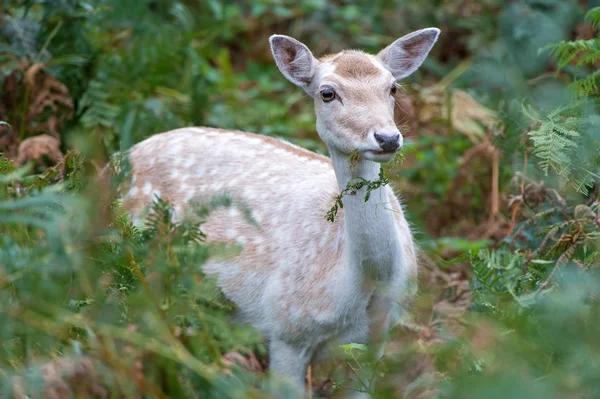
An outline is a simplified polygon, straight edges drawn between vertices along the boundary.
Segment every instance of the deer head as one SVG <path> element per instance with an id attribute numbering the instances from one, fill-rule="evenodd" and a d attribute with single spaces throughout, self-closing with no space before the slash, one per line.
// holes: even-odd
<path id="1" fill-rule="evenodd" d="M 440 32 L 437 28 L 428 28 L 411 33 L 397 40 L 375 55 L 353 50 L 346 50 L 336 54 L 316 59 L 307 46 L 290 37 L 282 35 L 274 35 L 270 37 L 271 49 L 278 68 L 289 81 L 302 88 L 314 99 L 318 133 L 329 149 L 344 154 L 350 154 L 357 149 L 366 159 L 378 162 L 386 162 L 392 159 L 396 151 L 402 147 L 403 140 L 402 135 L 394 121 L 394 106 L 397 81 L 410 75 L 419 68 L 437 40 Z"/>

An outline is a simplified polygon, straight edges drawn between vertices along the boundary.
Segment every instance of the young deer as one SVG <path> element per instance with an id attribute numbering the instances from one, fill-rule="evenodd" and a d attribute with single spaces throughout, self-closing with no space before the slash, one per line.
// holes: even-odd
<path id="1" fill-rule="evenodd" d="M 397 318 L 403 304 L 416 288 L 417 261 L 410 229 L 398 200 L 388 185 L 374 191 L 366 203 L 364 189 L 343 198 L 343 207 L 332 224 L 324 218 L 334 198 L 354 177 L 377 180 L 381 162 L 389 161 L 402 146 L 402 137 L 394 121 L 394 95 L 397 81 L 410 75 L 421 65 L 439 36 L 439 29 L 431 28 L 414 32 L 397 40 L 376 55 L 350 50 L 317 59 L 305 45 L 284 35 L 271 35 L 270 44 L 278 68 L 288 80 L 304 89 L 314 99 L 317 132 L 327 146 L 331 159 L 280 140 L 250 133 L 202 127 L 180 129 L 156 135 L 137 144 L 129 151 L 132 181 L 123 197 L 123 205 L 136 218 L 155 196 L 170 200 L 177 215 L 183 214 L 190 200 L 228 192 L 235 206 L 215 210 L 201 226 L 209 241 L 241 244 L 242 251 L 232 259 L 212 259 L 203 268 L 206 274 L 215 276 L 224 294 L 239 306 L 241 318 L 261 330 L 270 342 L 270 369 L 286 376 L 303 388 L 308 365 L 317 351 L 332 343 L 362 342 L 381 336 Z M 350 161 L 350 154 L 357 150 L 361 159 Z M 248 220 L 247 209 L 256 223 Z"/>

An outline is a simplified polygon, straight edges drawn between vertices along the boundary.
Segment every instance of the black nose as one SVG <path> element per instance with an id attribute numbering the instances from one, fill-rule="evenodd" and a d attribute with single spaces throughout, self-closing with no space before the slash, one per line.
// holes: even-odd
<path id="1" fill-rule="evenodd" d="M 400 136 L 399 134 L 394 134 L 390 135 L 382 134 L 375 133 L 374 136 L 382 150 L 391 152 L 395 151 L 399 148 L 400 144 L 399 140 Z"/>

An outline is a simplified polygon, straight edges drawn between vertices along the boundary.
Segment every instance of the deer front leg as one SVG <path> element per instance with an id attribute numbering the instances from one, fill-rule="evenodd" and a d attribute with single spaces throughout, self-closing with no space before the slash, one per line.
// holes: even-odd
<path id="1" fill-rule="evenodd" d="M 314 348 L 297 347 L 289 344 L 279 339 L 273 339 L 270 344 L 270 368 L 271 372 L 281 375 L 287 378 L 299 388 L 302 394 L 305 389 L 305 378 L 308 366 L 313 355 Z"/>
<path id="2" fill-rule="evenodd" d="M 393 316 L 393 312 L 396 311 L 396 305 L 391 299 L 381 296 L 375 294 L 372 299 L 367 309 L 369 320 L 369 327 L 370 343 L 372 354 L 373 367 L 368 367 L 363 370 L 357 371 L 357 376 L 366 386 L 361 387 L 367 389 L 371 392 L 350 391 L 347 395 L 348 398 L 357 399 L 363 399 L 372 398 L 371 393 L 375 389 L 376 379 L 374 373 L 377 373 L 377 362 L 384 356 L 384 347 L 389 338 L 389 330 Z"/>

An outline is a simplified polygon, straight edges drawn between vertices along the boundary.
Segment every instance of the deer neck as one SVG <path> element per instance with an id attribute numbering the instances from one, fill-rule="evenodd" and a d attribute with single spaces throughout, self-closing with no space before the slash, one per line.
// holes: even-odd
<path id="1" fill-rule="evenodd" d="M 366 188 L 365 186 L 352 195 L 344 195 L 342 199 L 344 224 L 347 247 L 347 253 L 349 265 L 356 270 L 361 277 L 376 281 L 385 281 L 391 277 L 395 260 L 400 259 L 401 249 L 388 193 L 384 186 L 372 191 L 369 200 L 365 202 Z M 348 156 L 330 148 L 330 153 L 340 192 L 346 188 L 348 182 L 355 181 L 360 177 L 371 181 L 378 180 L 381 164 L 364 159 L 351 163 Z"/>

